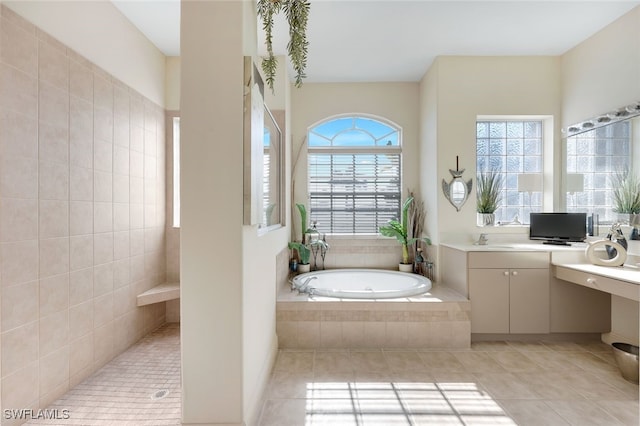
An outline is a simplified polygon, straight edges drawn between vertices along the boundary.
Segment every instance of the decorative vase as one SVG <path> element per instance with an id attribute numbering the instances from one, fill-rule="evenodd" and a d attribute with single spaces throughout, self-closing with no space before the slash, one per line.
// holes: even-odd
<path id="1" fill-rule="evenodd" d="M 617 212 L 616 219 L 620 224 L 634 226 L 640 225 L 640 214 L 628 213 L 618 213 Z"/>
<path id="2" fill-rule="evenodd" d="M 297 265 L 297 269 L 298 273 L 305 273 L 310 271 L 310 264 L 301 264 L 301 263 Z"/>
<path id="3" fill-rule="evenodd" d="M 488 226 L 494 226 L 495 224 L 495 214 L 493 213 L 477 213 L 477 226 L 483 227 Z"/>
<path id="4" fill-rule="evenodd" d="M 413 264 L 409 264 L 399 263 L 399 271 L 404 272 L 413 272 Z"/>

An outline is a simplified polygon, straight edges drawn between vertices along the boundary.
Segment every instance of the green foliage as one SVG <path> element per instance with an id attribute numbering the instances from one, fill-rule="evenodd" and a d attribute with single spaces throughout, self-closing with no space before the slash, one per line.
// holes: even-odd
<path id="1" fill-rule="evenodd" d="M 633 172 L 627 171 L 621 171 L 612 176 L 612 181 L 614 205 L 613 210 L 618 213 L 625 214 L 640 214 L 640 179 Z"/>
<path id="2" fill-rule="evenodd" d="M 263 59 L 262 66 L 267 84 L 273 92 L 274 86 L 275 75 L 277 68 L 277 61 L 274 55 L 272 45 L 272 33 L 274 22 L 274 16 L 284 10 L 289 27 L 289 41 L 287 45 L 287 52 L 296 73 L 295 82 L 296 87 L 301 87 L 303 78 L 306 78 L 305 72 L 309 44 L 306 37 L 307 25 L 310 8 L 310 4 L 309 0 L 258 0 L 257 9 L 257 14 L 262 20 L 263 28 L 265 32 L 265 43 L 267 47 L 267 58 Z"/>
<path id="3" fill-rule="evenodd" d="M 394 220 L 390 220 L 387 225 L 382 226 L 378 229 L 381 235 L 389 237 L 395 237 L 402 246 L 402 263 L 407 264 L 409 263 L 408 245 L 420 240 L 424 241 L 428 244 L 432 244 L 428 237 L 416 238 L 409 238 L 408 233 L 408 212 L 414 198 L 409 196 L 402 206 L 401 217 L 401 221 Z"/>
<path id="4" fill-rule="evenodd" d="M 299 211 L 301 218 L 301 225 L 302 243 L 305 243 L 305 234 L 310 233 L 317 233 L 317 231 L 309 228 L 307 226 L 307 213 L 305 205 L 301 203 L 296 203 L 296 206 Z"/>
<path id="5" fill-rule="evenodd" d="M 502 174 L 495 170 L 491 170 L 486 172 L 480 172 L 477 177 L 477 213 L 494 213 L 499 206 L 502 196 L 502 192 L 503 178 Z"/>
<path id="6" fill-rule="evenodd" d="M 267 58 L 263 59 L 262 63 L 262 67 L 268 85 L 273 91 L 274 80 L 277 69 L 277 60 L 273 53 L 272 42 L 272 32 L 274 24 L 274 16 L 281 10 L 282 2 L 280 1 L 264 0 L 258 0 L 257 7 L 257 14 L 262 18 L 263 28 L 265 32 L 265 43 L 267 47 Z"/>
<path id="7" fill-rule="evenodd" d="M 305 205 L 301 203 L 296 203 L 296 206 L 300 214 L 301 222 L 302 242 L 292 242 L 288 243 L 289 249 L 298 251 L 298 257 L 301 264 L 308 264 L 310 259 L 311 251 L 305 240 L 306 234 L 312 232 L 317 233 L 317 230 L 309 229 L 307 227 L 307 211 Z"/>
<path id="8" fill-rule="evenodd" d="M 288 245 L 289 249 L 298 251 L 298 256 L 301 264 L 309 264 L 310 257 L 311 251 L 307 246 L 299 242 L 289 242 Z"/>
<path id="9" fill-rule="evenodd" d="M 283 6 L 289 26 L 289 33 L 290 39 L 287 48 L 288 54 L 296 73 L 295 82 L 296 87 L 301 87 L 303 78 L 306 78 L 305 71 L 307 59 L 308 47 L 308 42 L 306 37 L 306 33 L 310 4 L 308 0 L 289 0 L 284 2 Z"/>

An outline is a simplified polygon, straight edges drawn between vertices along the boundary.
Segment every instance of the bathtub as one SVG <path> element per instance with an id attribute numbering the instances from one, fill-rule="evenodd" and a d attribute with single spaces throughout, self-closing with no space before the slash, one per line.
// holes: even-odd
<path id="1" fill-rule="evenodd" d="M 300 291 L 316 296 L 352 299 L 378 299 L 401 298 L 415 296 L 425 293 L 431 289 L 431 281 L 425 277 L 415 274 L 396 271 L 369 269 L 337 269 L 331 270 L 316 271 L 300 274 L 293 279 L 293 286 Z"/>

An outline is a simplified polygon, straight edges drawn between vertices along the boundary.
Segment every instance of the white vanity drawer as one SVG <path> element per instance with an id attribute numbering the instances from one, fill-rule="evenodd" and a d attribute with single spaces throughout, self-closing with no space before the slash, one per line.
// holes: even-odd
<path id="1" fill-rule="evenodd" d="M 468 255 L 468 268 L 548 268 L 550 263 L 550 256 L 549 252 L 541 251 L 522 251 L 518 252 L 508 251 L 497 251 L 493 252 L 470 252 Z"/>
<path id="2" fill-rule="evenodd" d="M 600 275 L 587 272 L 579 271 L 561 266 L 555 266 L 555 276 L 560 279 L 598 290 L 637 301 L 640 301 L 640 286 L 634 284 Z"/>

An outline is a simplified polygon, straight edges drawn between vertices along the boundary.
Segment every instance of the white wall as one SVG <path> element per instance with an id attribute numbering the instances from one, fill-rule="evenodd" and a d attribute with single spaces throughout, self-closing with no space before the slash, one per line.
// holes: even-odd
<path id="1" fill-rule="evenodd" d="M 243 301 L 243 349 L 244 365 L 243 369 L 244 409 L 244 418 L 247 424 L 256 424 L 259 418 L 263 394 L 276 358 L 278 347 L 275 323 L 277 254 L 287 246 L 290 229 L 285 226 L 260 235 L 256 226 L 244 226 L 243 233 L 244 284 Z M 285 111 L 285 125 L 281 130 L 283 134 L 283 149 L 290 149 L 290 137 L 288 113 L 290 109 L 290 91 L 291 85 L 286 74 L 284 58 L 280 57 L 274 84 L 274 93 L 265 85 L 265 102 L 272 111 Z M 285 198 L 285 215 L 289 210 L 290 203 L 289 178 L 285 178 L 286 186 L 284 194 Z M 285 176 L 289 176 L 290 155 L 287 154 L 283 167 Z"/>
<path id="2" fill-rule="evenodd" d="M 242 303 L 243 325 L 243 419 L 246 424 L 256 424 L 260 414 L 263 393 L 266 388 L 278 349 L 276 330 L 276 260 L 278 253 L 286 247 L 290 231 L 286 226 L 260 235 L 257 226 L 243 226 L 243 299 Z M 286 110 L 289 105 L 290 86 L 284 64 L 284 59 L 280 57 L 280 64 L 274 84 L 274 93 L 265 85 L 265 101 L 272 110 Z M 245 20 L 245 54 L 255 55 L 257 49 L 256 18 L 254 7 L 246 7 L 244 16 Z M 286 128 L 282 130 L 285 144 L 289 133 Z M 285 171 L 288 165 L 283 164 Z"/>
<path id="3" fill-rule="evenodd" d="M 481 115 L 560 116 L 559 57 L 439 57 L 423 79 L 423 96 L 434 96 L 424 92 L 436 90 L 436 110 L 432 109 L 433 100 L 421 108 L 421 122 L 425 125 L 433 124 L 435 119 L 437 157 L 435 161 L 425 156 L 421 168 L 437 167 L 436 186 L 429 182 L 429 191 L 436 191 L 438 199 L 437 230 L 430 231 L 440 241 L 472 241 L 481 232 L 505 232 L 500 228 L 478 228 L 476 224 L 475 195 L 476 173 L 476 118 Z M 460 168 L 466 168 L 463 178 L 474 180 L 474 188 L 470 198 L 459 213 L 446 199 L 439 185 L 442 179 L 449 181 L 451 176 L 448 170 L 456 166 L 456 156 L 459 156 Z M 553 134 L 555 145 L 550 147 L 550 162 L 545 163 L 545 184 L 558 188 L 558 182 L 551 176 L 554 165 L 558 165 L 560 139 L 558 122 L 553 125 Z M 429 129 L 422 129 L 424 135 L 420 145 L 429 153 L 434 154 L 434 136 Z"/>
<path id="4" fill-rule="evenodd" d="M 605 113 L 640 100 L 640 7 L 637 7 L 563 55 L 561 59 L 562 71 L 562 128 Z"/>
<path id="5" fill-rule="evenodd" d="M 183 424 L 249 424 L 257 419 L 262 396 L 277 352 L 277 341 L 275 332 L 276 256 L 286 245 L 289 232 L 286 227 L 259 236 L 256 226 L 243 226 L 243 122 L 243 57 L 256 51 L 255 6 L 252 2 L 182 2 L 181 137 L 181 195 L 181 306 L 183 385 Z M 282 73 L 285 106 L 288 85 Z M 201 96 L 209 92 L 216 96 Z"/>
<path id="6" fill-rule="evenodd" d="M 212 423 L 241 424 L 243 416 L 243 306 L 242 160 L 243 62 L 243 2 L 201 2 L 183 1 L 181 8 L 181 115 L 181 251 L 181 292 L 183 424 Z"/>
<path id="7" fill-rule="evenodd" d="M 132 25 L 110 1 L 98 0 L 94 1 L 3 1 L 4 4 L 55 38 L 126 84 L 134 88 L 143 95 L 159 105 L 164 106 L 164 83 L 165 57 L 139 30 Z"/>
<path id="8" fill-rule="evenodd" d="M 441 190 L 441 181 L 438 177 L 437 161 L 438 155 L 438 120 L 438 63 L 436 62 L 425 75 L 420 84 L 420 125 L 419 168 L 420 190 L 422 198 L 427 206 L 438 206 L 438 195 Z M 438 230 L 439 212 L 438 208 L 431 208 L 425 219 L 425 230 L 430 236 L 434 244 L 438 244 L 439 238 Z"/>

